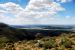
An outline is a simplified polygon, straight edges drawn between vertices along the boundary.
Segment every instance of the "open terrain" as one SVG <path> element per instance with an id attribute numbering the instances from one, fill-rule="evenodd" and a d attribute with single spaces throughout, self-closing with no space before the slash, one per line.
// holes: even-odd
<path id="1" fill-rule="evenodd" d="M 35 29 L 20 29 L 12 27 L 10 27 L 10 26 L 3 23 L 0 23 L 0 50 L 75 50 L 75 34 L 74 30 L 69 31 L 71 30 L 68 31 L 66 30 L 49 30 Z"/>

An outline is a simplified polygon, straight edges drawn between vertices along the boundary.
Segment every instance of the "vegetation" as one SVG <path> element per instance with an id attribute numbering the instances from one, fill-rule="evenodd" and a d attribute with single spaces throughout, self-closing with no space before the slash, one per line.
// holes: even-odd
<path id="1" fill-rule="evenodd" d="M 9 43 L 9 42 L 3 42 L 3 40 L 6 41 L 6 40 L 3 39 L 3 40 L 0 40 L 0 49 L 4 50 L 5 49 L 5 50 L 48 50 L 49 49 L 49 50 L 75 50 L 75 37 L 70 37 L 71 36 L 71 34 L 68 35 L 67 33 L 67 37 L 66 34 L 64 36 L 63 35 L 57 36 L 56 37 L 44 37 L 44 38 L 40 38 L 40 39 L 34 39 L 34 40 L 23 40 L 23 41 L 19 41 L 14 43 Z M 7 41 L 8 41 L 8 38 Z M 2 42 L 1 42 L 2 41 Z"/>
<path id="2" fill-rule="evenodd" d="M 66 33 L 68 34 L 64 33 L 63 33 L 57 36 L 43 36 L 43 35 L 39 33 L 35 36 L 37 38 L 33 39 L 28 39 L 26 38 L 31 38 L 31 37 L 27 35 L 30 35 L 25 32 L 26 30 L 23 32 L 21 30 L 10 27 L 7 27 L 9 26 L 2 24 L 4 25 L 0 25 L 0 32 L 1 30 L 0 35 L 0 50 L 75 50 L 75 33 Z M 1 29 L 1 27 L 2 27 L 2 28 Z"/>

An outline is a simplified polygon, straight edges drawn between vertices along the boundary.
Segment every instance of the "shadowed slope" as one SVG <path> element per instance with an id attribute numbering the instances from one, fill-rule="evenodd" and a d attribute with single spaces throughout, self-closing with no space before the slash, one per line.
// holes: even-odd
<path id="1" fill-rule="evenodd" d="M 20 30 L 9 26 L 7 24 L 1 23 L 0 24 L 0 39 L 3 38 L 8 39 L 8 41 L 13 41 L 22 40 L 26 38 L 26 33 L 25 35 L 26 31 L 24 33 Z"/>

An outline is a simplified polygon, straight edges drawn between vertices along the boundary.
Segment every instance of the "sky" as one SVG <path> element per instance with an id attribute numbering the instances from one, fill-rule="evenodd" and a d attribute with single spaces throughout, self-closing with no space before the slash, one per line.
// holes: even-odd
<path id="1" fill-rule="evenodd" d="M 11 25 L 32 25 L 33 24 L 34 25 L 38 24 L 42 25 L 40 24 L 45 25 L 75 25 L 75 0 L 0 0 L 0 21 L 1 23 L 5 23 Z"/>

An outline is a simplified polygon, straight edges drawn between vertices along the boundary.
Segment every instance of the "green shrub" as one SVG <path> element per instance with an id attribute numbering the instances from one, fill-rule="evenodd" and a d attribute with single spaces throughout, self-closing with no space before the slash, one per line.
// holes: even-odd
<path id="1" fill-rule="evenodd" d="M 0 37 L 0 48 L 2 48 L 6 46 L 6 43 L 10 40 L 5 37 Z"/>
<path id="2" fill-rule="evenodd" d="M 9 39 L 5 37 L 0 37 L 0 43 L 4 43 L 9 41 Z"/>
<path id="3" fill-rule="evenodd" d="M 61 45 L 64 45 L 64 47 L 69 48 L 73 47 L 72 46 L 72 41 L 70 41 L 70 40 L 66 38 L 62 38 L 61 41 Z"/>
<path id="4" fill-rule="evenodd" d="M 40 42 L 39 47 L 43 47 L 49 49 L 47 48 L 52 48 L 56 47 L 56 45 L 55 40 L 51 39 L 48 40 L 50 41 L 45 41 L 44 44 L 41 44 Z"/>
<path id="5" fill-rule="evenodd" d="M 44 47 L 44 50 L 46 50 L 48 49 Z"/>
<path id="6" fill-rule="evenodd" d="M 72 45 L 70 41 L 66 41 L 62 44 L 67 48 L 71 48 L 72 46 L 70 45 Z"/>
<path id="7" fill-rule="evenodd" d="M 7 45 L 5 43 L 0 43 L 0 48 L 3 48 Z"/>
<path id="8" fill-rule="evenodd" d="M 54 50 L 59 50 L 56 46 Z"/>
<path id="9" fill-rule="evenodd" d="M 68 50 L 75 50 L 72 48 L 68 48 Z"/>

